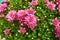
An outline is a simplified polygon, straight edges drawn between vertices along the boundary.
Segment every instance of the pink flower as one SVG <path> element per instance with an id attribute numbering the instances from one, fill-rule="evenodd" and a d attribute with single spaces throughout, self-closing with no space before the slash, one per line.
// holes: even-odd
<path id="1" fill-rule="evenodd" d="M 55 10 L 56 5 L 54 3 L 50 2 L 48 2 L 47 5 L 48 9 L 53 10 Z"/>
<path id="2" fill-rule="evenodd" d="M 36 11 L 31 7 L 30 8 L 26 10 L 28 14 L 35 14 Z"/>
<path id="3" fill-rule="evenodd" d="M 6 8 L 7 7 L 7 3 L 3 3 L 1 6 L 3 7 L 1 8 Z"/>
<path id="4" fill-rule="evenodd" d="M 60 2 L 60 0 L 55 0 L 55 2 L 59 4 Z"/>
<path id="5" fill-rule="evenodd" d="M 44 3 L 48 3 L 50 1 L 48 0 L 43 0 Z"/>
<path id="6" fill-rule="evenodd" d="M 6 35 L 10 33 L 10 29 L 6 29 L 2 32 L 4 32 L 5 35 L 6 33 Z"/>
<path id="7" fill-rule="evenodd" d="M 8 4 L 4 3 L 0 5 L 0 13 L 6 10 L 4 9 L 8 6 L 6 5 Z"/>
<path id="8" fill-rule="evenodd" d="M 56 26 L 59 22 L 57 18 L 56 18 L 52 20 L 53 25 Z"/>
<path id="9" fill-rule="evenodd" d="M 17 13 L 17 17 L 16 17 L 18 21 L 19 19 L 19 23 L 20 25 L 23 24 L 24 26 L 28 26 L 28 28 L 31 28 L 29 29 L 34 30 L 35 27 L 37 22 L 36 18 L 34 14 L 35 14 L 35 11 L 31 8 L 24 10 L 19 10 Z"/>
<path id="10" fill-rule="evenodd" d="M 14 10 L 13 10 L 9 11 L 9 12 L 6 17 L 7 20 L 11 22 L 13 22 L 14 21 L 16 17 L 16 13 L 18 13 Z"/>
<path id="11" fill-rule="evenodd" d="M 27 15 L 27 12 L 24 10 L 19 10 L 17 13 L 17 20 L 21 20 L 23 18 Z"/>
<path id="12" fill-rule="evenodd" d="M 17 31 L 23 34 L 26 33 L 26 29 L 22 27 Z"/>
<path id="13" fill-rule="evenodd" d="M 60 14 L 60 3 L 58 6 L 58 11 Z"/>
<path id="14" fill-rule="evenodd" d="M 28 14 L 28 15 L 20 19 L 19 23 L 22 24 L 29 26 L 27 27 L 30 28 L 31 30 L 35 30 L 34 29 L 36 25 L 37 21 L 35 16 L 31 14 Z"/>
<path id="15" fill-rule="evenodd" d="M 56 37 L 60 38 L 60 21 L 55 28 L 55 33 Z"/>
<path id="16" fill-rule="evenodd" d="M 0 17 L 3 17 L 6 16 L 2 13 L 1 12 Z"/>
<path id="17" fill-rule="evenodd" d="M 25 17 L 25 23 L 28 27 L 29 28 L 32 30 L 34 30 L 35 26 L 36 26 L 37 20 L 35 16 L 31 14 Z"/>
<path id="18" fill-rule="evenodd" d="M 38 2 L 34 0 L 32 0 L 30 3 L 31 6 L 37 6 L 38 4 Z"/>
<path id="19" fill-rule="evenodd" d="M 19 10 L 17 13 L 17 20 L 20 20 L 27 16 L 27 15 L 32 14 L 32 15 L 35 14 L 35 10 L 31 7 L 29 9 L 25 10 Z"/>

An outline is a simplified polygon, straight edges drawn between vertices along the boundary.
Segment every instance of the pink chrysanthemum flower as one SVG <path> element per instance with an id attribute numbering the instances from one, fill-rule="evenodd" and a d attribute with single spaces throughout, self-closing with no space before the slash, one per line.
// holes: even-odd
<path id="1" fill-rule="evenodd" d="M 37 6 L 38 5 L 38 1 L 34 0 L 32 0 L 30 3 L 31 6 Z"/>
<path id="2" fill-rule="evenodd" d="M 4 34 L 8 35 L 10 33 L 10 29 L 6 29 L 2 32 L 4 32 Z"/>
<path id="3" fill-rule="evenodd" d="M 58 11 L 60 14 L 60 3 L 58 6 Z"/>
<path id="4" fill-rule="evenodd" d="M 26 26 L 28 26 L 28 29 L 29 27 L 32 31 L 35 27 L 37 22 L 35 15 L 34 17 L 35 11 L 31 8 L 30 8 L 26 10 L 19 10 L 17 14 L 17 18 L 19 21 L 20 26 L 22 24 Z"/>
<path id="5" fill-rule="evenodd" d="M 16 13 L 18 13 L 14 10 L 13 10 L 9 11 L 9 12 L 6 17 L 7 20 L 11 22 L 13 22 L 14 21 L 16 17 Z"/>
<path id="6" fill-rule="evenodd" d="M 60 4 L 60 0 L 55 0 L 56 3 Z"/>
<path id="7" fill-rule="evenodd" d="M 26 29 L 22 27 L 18 30 L 18 32 L 23 34 L 26 33 Z"/>
<path id="8" fill-rule="evenodd" d="M 1 12 L 0 17 L 3 17 L 6 16 L 2 13 Z"/>
<path id="9" fill-rule="evenodd" d="M 32 14 L 32 15 L 35 14 L 35 10 L 34 9 L 33 10 L 31 6 L 29 9 L 25 10 L 19 10 L 17 13 L 17 20 L 20 20 L 27 16 L 27 15 Z"/>
<path id="10" fill-rule="evenodd" d="M 27 13 L 30 14 L 35 14 L 36 11 L 31 7 L 25 11 L 29 12 Z"/>
<path id="11" fill-rule="evenodd" d="M 25 23 L 28 27 L 29 28 L 32 30 L 34 30 L 35 27 L 37 22 L 36 17 L 33 15 L 31 14 L 25 17 L 25 19 L 26 22 Z"/>
<path id="12" fill-rule="evenodd" d="M 31 28 L 29 29 L 34 30 L 35 26 L 36 26 L 37 20 L 35 16 L 31 14 L 29 14 L 29 15 L 25 17 L 25 18 L 18 22 L 21 24 L 25 24 L 24 25 L 28 26 L 28 28 Z"/>
<path id="13" fill-rule="evenodd" d="M 59 22 L 60 21 L 56 18 L 52 20 L 53 25 L 56 26 Z"/>
<path id="14" fill-rule="evenodd" d="M 27 14 L 28 13 L 24 10 L 19 10 L 17 13 L 17 20 L 20 20 L 24 18 Z"/>
<path id="15" fill-rule="evenodd" d="M 4 3 L 0 5 L 0 13 L 6 10 L 4 9 L 8 6 L 6 5 L 8 4 Z"/>
<path id="16" fill-rule="evenodd" d="M 56 25 L 55 29 L 55 33 L 56 37 L 60 38 L 60 22 Z"/>
<path id="17" fill-rule="evenodd" d="M 43 0 L 44 3 L 48 3 L 50 1 L 48 0 Z"/>
<path id="18" fill-rule="evenodd" d="M 48 2 L 47 5 L 48 9 L 53 10 L 55 10 L 56 4 L 52 3 L 53 2 Z"/>

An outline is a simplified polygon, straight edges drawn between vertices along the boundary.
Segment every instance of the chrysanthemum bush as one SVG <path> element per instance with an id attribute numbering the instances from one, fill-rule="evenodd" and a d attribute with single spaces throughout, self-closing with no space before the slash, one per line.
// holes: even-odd
<path id="1" fill-rule="evenodd" d="M 60 20 L 59 22 L 60 18 L 60 0 L 7 0 L 3 1 L 0 5 L 0 36 L 1 34 L 2 38 L 5 38 L 7 40 L 60 40 Z"/>

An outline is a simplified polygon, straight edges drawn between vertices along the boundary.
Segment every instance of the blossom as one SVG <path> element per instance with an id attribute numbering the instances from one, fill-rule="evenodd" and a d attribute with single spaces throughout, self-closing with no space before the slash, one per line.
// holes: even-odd
<path id="1" fill-rule="evenodd" d="M 56 18 L 52 20 L 53 25 L 56 26 L 59 22 L 60 21 Z"/>
<path id="2" fill-rule="evenodd" d="M 60 14 L 60 3 L 58 6 L 58 11 Z"/>
<path id="3" fill-rule="evenodd" d="M 10 33 L 10 29 L 6 29 L 2 32 L 4 32 L 5 35 L 6 33 L 6 35 Z"/>
<path id="4" fill-rule="evenodd" d="M 37 22 L 36 17 L 33 15 L 31 14 L 25 17 L 25 23 L 28 27 L 29 28 L 32 30 L 34 30 L 35 27 Z"/>
<path id="5" fill-rule="evenodd" d="M 6 15 L 6 19 L 10 22 L 13 22 L 14 21 L 16 17 L 16 13 L 18 13 L 14 10 L 13 10 L 9 11 L 10 12 Z"/>
<path id="6" fill-rule="evenodd" d="M 32 0 L 30 3 L 31 6 L 37 6 L 38 4 L 39 3 L 35 0 Z"/>
<path id="7" fill-rule="evenodd" d="M 24 18 L 27 14 L 28 13 L 24 10 L 19 10 L 17 13 L 17 20 L 20 20 Z"/>
<path id="8" fill-rule="evenodd" d="M 55 2 L 59 4 L 60 2 L 60 0 L 55 0 Z"/>
<path id="9" fill-rule="evenodd" d="M 30 7 L 29 9 L 23 10 L 19 10 L 17 13 L 17 20 L 19 20 L 19 24 L 21 25 L 22 24 L 26 26 L 28 26 L 28 29 L 29 27 L 32 31 L 35 27 L 37 22 L 36 18 L 34 14 L 35 14 L 35 10 Z"/>
<path id="10" fill-rule="evenodd" d="M 60 35 L 60 21 L 55 28 L 55 33 L 56 37 L 58 37 L 59 39 Z"/>
<path id="11" fill-rule="evenodd" d="M 31 7 L 30 8 L 26 10 L 28 14 L 35 14 L 36 11 Z"/>
<path id="12" fill-rule="evenodd" d="M 28 28 L 31 28 L 29 29 L 34 30 L 35 26 L 36 26 L 37 20 L 35 16 L 31 14 L 25 17 L 25 18 L 18 22 L 21 24 L 25 24 L 24 25 L 28 26 Z"/>
<path id="13" fill-rule="evenodd" d="M 48 3 L 50 1 L 48 0 L 43 0 L 44 3 Z"/>
<path id="14" fill-rule="evenodd" d="M 26 29 L 22 27 L 18 30 L 18 32 L 23 34 L 26 33 Z"/>
<path id="15" fill-rule="evenodd" d="M 28 15 L 30 14 L 34 15 L 35 14 L 35 10 L 31 7 L 29 9 L 23 10 L 19 10 L 16 15 L 17 15 L 17 20 L 21 20 L 22 19 Z"/>
<path id="16" fill-rule="evenodd" d="M 55 10 L 56 5 L 54 3 L 50 2 L 48 2 L 47 5 L 48 9 Z"/>
<path id="17" fill-rule="evenodd" d="M 8 6 L 6 5 L 8 4 L 4 3 L 0 5 L 0 13 L 6 10 L 4 9 Z"/>
<path id="18" fill-rule="evenodd" d="M 2 13 L 1 12 L 0 17 L 3 17 L 6 16 Z"/>

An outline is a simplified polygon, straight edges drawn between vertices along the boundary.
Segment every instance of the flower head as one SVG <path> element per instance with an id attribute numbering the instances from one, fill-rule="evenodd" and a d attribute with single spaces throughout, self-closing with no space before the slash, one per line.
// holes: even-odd
<path id="1" fill-rule="evenodd" d="M 48 0 L 43 0 L 44 3 L 48 3 L 50 1 Z"/>
<path id="2" fill-rule="evenodd" d="M 60 14 L 60 4 L 58 4 L 58 11 Z"/>
<path id="3" fill-rule="evenodd" d="M 36 11 L 31 7 L 30 8 L 26 10 L 28 14 L 35 14 Z"/>
<path id="4" fill-rule="evenodd" d="M 10 12 L 6 15 L 6 19 L 10 22 L 13 22 L 14 21 L 16 17 L 16 13 L 18 13 L 14 10 L 13 10 L 9 11 Z"/>
<path id="5" fill-rule="evenodd" d="M 38 5 L 38 1 L 36 0 L 32 0 L 30 3 L 31 6 L 37 6 Z"/>
<path id="6" fill-rule="evenodd" d="M 8 4 L 4 3 L 0 5 L 0 13 L 6 10 L 4 9 L 8 6 L 6 5 Z"/>
<path id="7" fill-rule="evenodd" d="M 17 31 L 23 34 L 26 33 L 26 29 L 22 27 Z"/>
<path id="8" fill-rule="evenodd" d="M 19 10 L 17 13 L 17 20 L 20 20 L 24 18 L 27 14 L 28 13 L 24 10 Z"/>
<path id="9" fill-rule="evenodd" d="M 0 17 L 3 17 L 6 16 L 2 13 L 1 12 Z"/>
<path id="10" fill-rule="evenodd" d="M 55 0 L 55 2 L 59 4 L 60 2 L 60 0 Z"/>
<path id="11" fill-rule="evenodd" d="M 56 26 L 59 22 L 60 21 L 56 18 L 52 20 L 53 25 Z"/>
<path id="12" fill-rule="evenodd" d="M 4 32 L 5 35 L 6 33 L 6 35 L 10 33 L 10 29 L 6 29 L 2 32 Z"/>
<path id="13" fill-rule="evenodd" d="M 60 21 L 55 28 L 55 33 L 56 37 L 58 37 L 59 39 L 60 35 Z"/>
<path id="14" fill-rule="evenodd" d="M 30 14 L 31 15 L 26 16 L 25 19 L 25 23 L 28 27 L 29 28 L 32 30 L 34 30 L 35 26 L 36 26 L 37 20 L 35 16 Z"/>
<path id="15" fill-rule="evenodd" d="M 48 2 L 47 5 L 48 9 L 55 10 L 56 5 L 54 3 L 50 2 Z"/>

